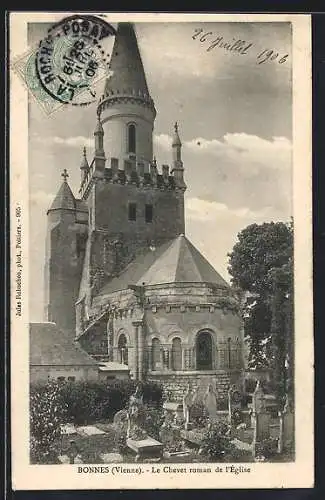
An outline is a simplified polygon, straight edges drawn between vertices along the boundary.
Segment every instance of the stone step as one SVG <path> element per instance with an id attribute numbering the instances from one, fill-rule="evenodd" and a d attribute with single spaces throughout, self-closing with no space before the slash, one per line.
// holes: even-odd
<path id="1" fill-rule="evenodd" d="M 116 452 L 114 453 L 102 453 L 99 455 L 103 463 L 119 463 L 123 462 L 123 457 L 120 453 L 116 453 Z"/>
<path id="2" fill-rule="evenodd" d="M 238 439 L 239 438 L 235 438 L 231 441 L 236 447 L 236 448 L 241 450 L 248 451 L 252 451 L 252 444 L 247 443 Z"/>
<path id="3" fill-rule="evenodd" d="M 141 458 L 158 457 L 162 455 L 163 451 L 163 444 L 160 442 L 150 437 L 146 437 L 148 438 L 140 440 L 135 440 L 128 438 L 127 441 L 127 446 L 133 451 Z"/>

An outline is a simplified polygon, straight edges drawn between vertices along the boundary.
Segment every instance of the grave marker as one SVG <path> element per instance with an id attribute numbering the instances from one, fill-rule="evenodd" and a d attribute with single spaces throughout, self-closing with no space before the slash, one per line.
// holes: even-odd
<path id="1" fill-rule="evenodd" d="M 252 406 L 253 406 L 251 419 L 253 430 L 253 442 L 252 447 L 254 459 L 257 455 L 256 451 L 258 447 L 261 442 L 265 440 L 270 438 L 270 423 L 271 415 L 267 412 L 265 402 L 264 392 L 259 380 L 253 394 L 253 399 Z"/>

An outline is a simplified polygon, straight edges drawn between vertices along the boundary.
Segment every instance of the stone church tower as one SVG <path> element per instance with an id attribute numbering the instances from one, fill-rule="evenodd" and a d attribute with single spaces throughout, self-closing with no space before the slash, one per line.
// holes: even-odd
<path id="1" fill-rule="evenodd" d="M 186 189 L 178 125 L 174 126 L 171 166 L 163 165 L 159 168 L 153 153 L 153 132 L 156 110 L 149 92 L 133 26 L 129 23 L 119 23 L 111 59 L 112 76 L 106 82 L 104 92 L 99 101 L 94 132 L 94 158 L 88 163 L 85 150 L 80 167 L 81 178 L 79 197 L 75 198 L 68 185 L 66 171 L 60 189 L 48 213 L 48 227 L 46 269 L 46 319 L 55 322 L 74 336 L 85 350 L 103 363 L 108 360 L 128 364 L 133 378 L 157 380 L 177 393 L 187 382 L 204 387 L 212 381 L 221 392 L 225 392 L 230 382 L 239 379 L 243 365 L 241 324 L 238 312 L 238 304 L 228 285 L 185 236 L 184 195 Z"/>

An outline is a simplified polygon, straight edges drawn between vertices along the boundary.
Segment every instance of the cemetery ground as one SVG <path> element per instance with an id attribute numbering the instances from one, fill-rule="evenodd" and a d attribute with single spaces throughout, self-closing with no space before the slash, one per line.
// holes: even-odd
<path id="1" fill-rule="evenodd" d="M 206 408 L 202 402 L 190 403 L 187 416 L 183 403 L 169 401 L 163 398 L 162 390 L 149 384 L 143 387 L 142 393 L 138 398 L 135 384 L 131 382 L 118 387 L 106 387 L 84 383 L 76 387 L 54 383 L 45 388 L 32 391 L 31 408 L 31 463 L 64 464 L 93 464 L 142 462 L 177 463 L 243 463 L 259 461 L 280 462 L 294 461 L 293 428 L 293 412 L 287 409 L 279 414 L 276 408 L 266 408 L 265 396 L 258 383 L 251 404 L 232 403 L 232 391 L 228 395 L 228 401 L 217 401 L 217 406 Z"/>
<path id="2" fill-rule="evenodd" d="M 113 423 L 107 423 L 99 422 L 93 426 L 71 427 L 71 433 L 64 435 L 63 439 L 57 442 L 58 458 L 57 463 L 70 463 L 69 453 L 71 446 L 71 441 L 75 441 L 78 453 L 73 463 L 95 464 L 110 463 L 132 463 L 136 462 L 136 453 L 127 447 L 120 447 L 119 445 L 115 427 Z M 178 448 L 178 452 L 168 452 L 166 448 L 162 457 L 147 457 L 143 459 L 144 462 L 175 463 L 202 463 L 215 461 L 210 457 L 199 452 L 199 446 L 190 441 L 185 440 L 181 440 L 174 446 Z M 250 449 L 237 449 L 233 456 L 228 456 L 219 461 L 240 462 L 254 462 Z"/>

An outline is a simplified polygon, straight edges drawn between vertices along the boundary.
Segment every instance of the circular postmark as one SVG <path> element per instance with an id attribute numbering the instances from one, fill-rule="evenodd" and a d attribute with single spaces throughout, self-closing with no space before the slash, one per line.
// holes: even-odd
<path id="1" fill-rule="evenodd" d="M 109 73 L 109 54 L 104 51 L 102 44 L 104 39 L 115 34 L 115 29 L 104 20 L 93 16 L 75 15 L 64 19 L 53 26 L 48 32 L 47 36 L 40 42 L 35 57 L 35 71 L 41 86 L 47 94 L 60 103 L 84 106 L 93 103 L 96 99 L 95 85 L 98 81 L 107 77 Z"/>

